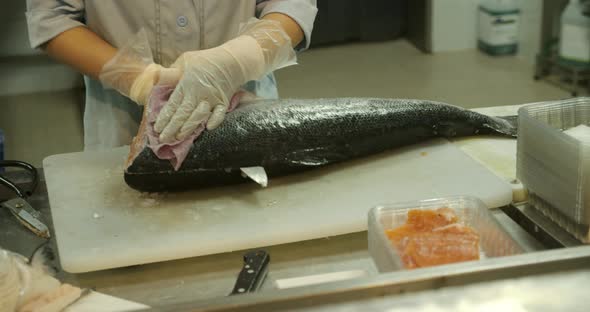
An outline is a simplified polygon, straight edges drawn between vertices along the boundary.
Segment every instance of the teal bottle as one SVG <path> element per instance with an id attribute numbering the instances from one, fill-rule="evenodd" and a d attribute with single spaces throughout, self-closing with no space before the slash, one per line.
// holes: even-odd
<path id="1" fill-rule="evenodd" d="M 584 15 L 585 3 L 579 0 L 570 0 L 567 6 L 561 16 L 559 52 L 559 62 L 562 64 L 585 69 L 590 68 L 590 16 Z"/>
<path id="2" fill-rule="evenodd" d="M 520 15 L 521 13 L 519 8 L 514 0 L 483 0 L 479 6 L 478 23 L 478 48 L 485 53 L 491 55 L 512 55 L 516 54 L 518 50 Z"/>

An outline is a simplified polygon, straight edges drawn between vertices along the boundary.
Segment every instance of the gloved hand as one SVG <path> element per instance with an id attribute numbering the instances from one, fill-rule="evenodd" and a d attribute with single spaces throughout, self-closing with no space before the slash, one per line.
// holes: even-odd
<path id="1" fill-rule="evenodd" d="M 24 257 L 17 254 L 4 250 L 0 248 L 0 311 L 17 311 L 21 312 L 30 311 L 60 311 L 81 296 L 81 289 L 72 286 L 67 284 L 62 284 L 47 273 L 44 267 L 43 260 L 34 259 L 30 265 Z"/>
<path id="2" fill-rule="evenodd" d="M 117 54 L 104 65 L 99 76 L 100 81 L 107 87 L 113 88 L 122 94 L 128 97 L 139 105 L 145 105 L 153 86 L 157 84 L 169 84 L 173 85 L 177 83 L 181 74 L 178 69 L 170 69 L 154 63 L 147 36 L 143 28 L 128 44 L 118 50 Z"/>
<path id="3" fill-rule="evenodd" d="M 243 84 L 251 80 L 255 80 L 272 71 L 285 66 L 295 64 L 296 58 L 290 39 L 278 21 L 252 19 L 242 27 L 237 38 L 233 39 L 218 47 L 206 50 L 187 52 L 181 55 L 172 66 L 182 71 L 182 77 L 166 105 L 160 113 L 153 128 L 160 134 L 160 140 L 165 143 L 182 140 L 189 136 L 200 124 L 207 121 L 207 129 L 212 130 L 219 126 L 223 120 L 227 111 L 231 97 Z"/>

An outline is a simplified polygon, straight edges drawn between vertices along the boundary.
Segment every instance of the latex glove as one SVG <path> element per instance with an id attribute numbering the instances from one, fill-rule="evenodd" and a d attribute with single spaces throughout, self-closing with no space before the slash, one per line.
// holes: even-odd
<path id="1" fill-rule="evenodd" d="M 43 259 L 39 260 L 40 256 L 35 257 L 30 265 L 27 259 L 17 254 L 4 250 L 0 248 L 0 311 L 17 311 L 21 312 L 30 311 L 60 311 L 81 296 L 81 289 L 72 286 L 67 284 L 62 284 L 57 280 L 48 274 L 44 266 Z"/>
<path id="2" fill-rule="evenodd" d="M 160 141 L 167 143 L 185 139 L 202 123 L 207 122 L 207 129 L 212 130 L 219 126 L 223 120 L 227 111 L 231 97 L 242 85 L 251 80 L 257 80 L 273 70 L 296 63 L 296 56 L 291 44 L 290 38 L 277 21 L 252 19 L 240 28 L 239 36 L 218 47 L 206 50 L 186 52 L 171 66 L 182 71 L 182 77 L 166 105 L 160 113 L 154 127 L 155 131 L 160 134 Z"/>
<path id="3" fill-rule="evenodd" d="M 143 29 L 123 47 L 118 50 L 117 54 L 104 65 L 99 76 L 100 81 L 107 87 L 115 89 L 120 93 L 128 97 L 136 103 L 140 105 L 145 105 L 153 87 L 157 84 L 168 84 L 173 85 L 177 83 L 181 74 L 178 69 L 169 69 L 154 63 L 148 39 Z"/>

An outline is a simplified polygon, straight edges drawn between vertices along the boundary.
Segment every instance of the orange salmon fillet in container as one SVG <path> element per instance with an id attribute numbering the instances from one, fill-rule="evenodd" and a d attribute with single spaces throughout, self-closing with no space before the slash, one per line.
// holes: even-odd
<path id="1" fill-rule="evenodd" d="M 478 261 L 488 258 L 508 256 L 522 253 L 524 251 L 499 224 L 482 201 L 475 197 L 458 196 L 444 198 L 400 203 L 377 206 L 369 211 L 368 238 L 369 251 L 380 273 L 400 270 L 415 269 L 471 261 Z"/>

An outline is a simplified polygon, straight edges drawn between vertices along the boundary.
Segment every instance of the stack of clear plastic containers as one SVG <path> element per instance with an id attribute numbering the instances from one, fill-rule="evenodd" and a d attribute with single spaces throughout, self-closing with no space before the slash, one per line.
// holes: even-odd
<path id="1" fill-rule="evenodd" d="M 544 209 L 554 209 L 566 219 L 568 223 L 587 226 L 590 222 L 590 139 L 590 128 L 585 127 L 590 124 L 590 97 L 567 100 L 536 103 L 522 107 L 519 111 L 519 121 L 517 156 L 517 177 L 527 189 L 533 201 L 547 203 L 536 208 Z M 543 211 L 555 220 L 555 211 Z M 568 135 L 570 131 L 578 132 L 578 135 Z"/>
<path id="2" fill-rule="evenodd" d="M 425 200 L 378 206 L 369 211 L 368 238 L 369 251 L 379 272 L 387 272 L 405 269 L 400 256 L 387 236 L 386 231 L 401 226 L 406 222 L 408 210 L 416 209 L 429 209 L 448 208 L 452 209 L 463 224 L 472 228 L 479 234 L 480 259 L 507 256 L 522 253 L 522 249 L 499 224 L 491 214 L 487 206 L 480 199 L 472 197 L 457 196 L 445 198 Z"/>

